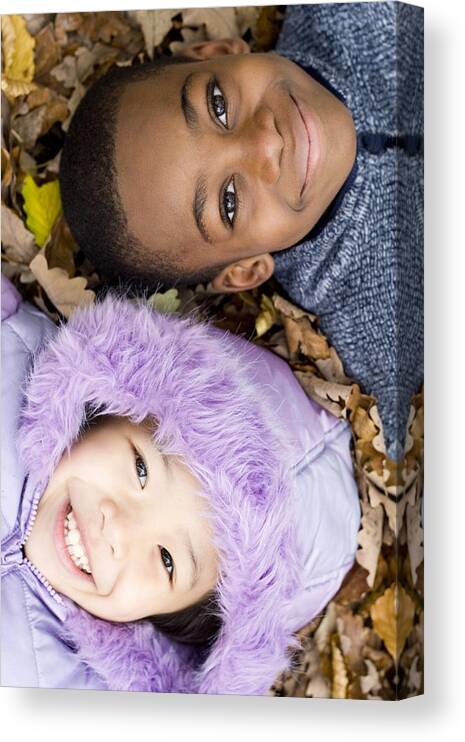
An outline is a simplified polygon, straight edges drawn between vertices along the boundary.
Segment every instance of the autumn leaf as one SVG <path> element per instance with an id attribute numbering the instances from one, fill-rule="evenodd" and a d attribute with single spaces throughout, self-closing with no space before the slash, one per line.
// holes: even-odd
<path id="1" fill-rule="evenodd" d="M 337 645 L 337 640 L 333 637 L 331 644 L 332 650 L 332 663 L 333 679 L 331 693 L 331 698 L 342 699 L 347 698 L 348 680 L 348 676 L 343 655 L 340 648 Z"/>
<path id="2" fill-rule="evenodd" d="M 161 292 L 156 292 L 149 297 L 148 302 L 154 309 L 161 313 L 169 314 L 172 313 L 176 313 L 180 307 L 181 301 L 178 296 L 178 290 L 173 288 L 163 293 Z"/>
<path id="3" fill-rule="evenodd" d="M 236 16 L 235 9 L 231 7 L 224 7 L 222 8 L 188 8 L 183 11 L 183 21 L 186 26 L 205 26 L 208 40 L 216 40 L 235 37 L 239 36 L 239 30 Z"/>
<path id="4" fill-rule="evenodd" d="M 266 333 L 277 321 L 278 315 L 271 299 L 265 294 L 263 294 L 261 300 L 259 313 L 255 320 L 255 328 L 257 337 L 260 337 Z"/>
<path id="5" fill-rule="evenodd" d="M 2 224 L 1 235 L 2 242 L 6 250 L 6 254 L 8 258 L 16 262 L 28 265 L 33 258 L 37 254 L 37 249 L 34 244 L 34 236 L 27 230 L 22 221 L 14 211 L 6 206 L 2 203 L 1 208 L 1 220 Z"/>
<path id="6" fill-rule="evenodd" d="M 59 188 L 59 184 L 57 180 L 38 186 L 32 177 L 28 175 L 24 180 L 22 191 L 24 202 L 24 207 L 27 217 L 26 223 L 28 227 L 34 234 L 37 245 L 42 248 L 50 234 L 54 224 L 61 211 L 61 201 Z"/>
<path id="7" fill-rule="evenodd" d="M 149 57 L 153 60 L 154 52 L 154 48 L 160 45 L 172 27 L 172 17 L 180 11 L 165 9 L 158 10 L 150 10 L 130 11 L 128 15 L 140 25 L 144 38 L 146 50 Z"/>
<path id="8" fill-rule="evenodd" d="M 1 87 L 11 101 L 21 95 L 25 95 L 35 88 L 33 81 L 34 73 L 34 54 L 35 40 L 28 32 L 24 18 L 19 15 L 6 15 L 1 17 L 2 39 L 2 47 L 4 66 L 1 83 Z"/>
<path id="9" fill-rule="evenodd" d="M 415 610 L 413 602 L 402 586 L 393 584 L 378 598 L 372 606 L 370 611 L 374 630 L 383 641 L 392 658 L 397 662 L 413 626 Z"/>
<path id="10" fill-rule="evenodd" d="M 95 294 L 93 291 L 86 289 L 87 281 L 84 277 L 80 277 L 70 278 L 66 272 L 62 269 L 57 267 L 49 269 L 45 255 L 39 254 L 33 260 L 30 265 L 30 269 L 46 293 L 49 299 L 64 317 L 69 318 L 73 312 L 77 307 L 92 304 L 95 299 Z"/>
<path id="11" fill-rule="evenodd" d="M 356 555 L 357 562 L 368 571 L 367 584 L 372 588 L 374 583 L 382 540 L 384 513 L 381 506 L 373 507 L 362 501 L 361 504 L 362 508 L 361 529 L 357 535 L 358 542 L 361 548 L 357 550 Z"/>

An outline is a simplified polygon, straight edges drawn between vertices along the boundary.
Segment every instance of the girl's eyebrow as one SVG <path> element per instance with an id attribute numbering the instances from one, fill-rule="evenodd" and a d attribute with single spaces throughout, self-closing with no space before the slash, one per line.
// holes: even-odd
<path id="1" fill-rule="evenodd" d="M 192 83 L 195 73 L 192 72 L 187 75 L 181 87 L 180 99 L 182 111 L 185 119 L 186 124 L 189 128 L 194 130 L 198 128 L 198 115 L 190 99 L 190 92 L 192 88 Z"/>
<path id="2" fill-rule="evenodd" d="M 191 583 L 189 588 L 189 592 L 194 588 L 198 581 L 200 573 L 198 562 L 192 544 L 189 534 L 186 529 L 183 534 L 184 536 L 184 541 L 186 549 L 190 557 L 192 564 L 192 570 Z"/>

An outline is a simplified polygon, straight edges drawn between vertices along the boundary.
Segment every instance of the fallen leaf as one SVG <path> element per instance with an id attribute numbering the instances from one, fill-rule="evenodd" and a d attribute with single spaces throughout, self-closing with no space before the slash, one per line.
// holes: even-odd
<path id="1" fill-rule="evenodd" d="M 187 26 L 204 26 L 206 30 L 206 35 L 209 40 L 215 40 L 238 37 L 240 35 L 236 16 L 235 9 L 231 7 L 224 7 L 222 8 L 189 8 L 183 10 L 183 23 Z"/>
<path id="2" fill-rule="evenodd" d="M 417 570 L 419 566 L 423 561 L 424 556 L 423 551 L 423 529 L 421 523 L 421 507 L 422 499 L 420 495 L 414 505 L 407 504 L 406 511 L 407 537 L 407 541 L 412 581 L 415 586 L 417 579 Z"/>
<path id="3" fill-rule="evenodd" d="M 374 630 L 383 641 L 392 658 L 397 662 L 402 651 L 408 636 L 412 630 L 415 611 L 414 603 L 401 585 L 393 584 L 372 604 L 370 611 Z"/>
<path id="4" fill-rule="evenodd" d="M 364 668 L 362 652 L 369 640 L 370 630 L 364 626 L 364 621 L 361 615 L 354 615 L 350 609 L 340 606 L 336 606 L 337 619 L 336 620 L 336 625 L 339 637 L 340 647 L 343 653 L 346 665 L 353 675 L 360 675 Z"/>
<path id="5" fill-rule="evenodd" d="M 77 60 L 75 56 L 67 55 L 60 63 L 51 69 L 50 74 L 66 88 L 74 88 L 77 82 L 78 77 L 77 74 Z"/>
<path id="6" fill-rule="evenodd" d="M 305 696 L 315 698 L 329 698 L 331 694 L 329 684 L 327 680 L 321 671 L 319 654 L 317 649 L 313 642 L 308 642 L 304 657 L 304 662 L 302 670 L 305 674 L 306 681 Z"/>
<path id="7" fill-rule="evenodd" d="M 74 257 L 75 243 L 68 226 L 61 215 L 55 223 L 52 230 L 50 238 L 47 242 L 44 253 L 47 261 L 48 267 L 51 269 L 57 267 L 62 268 L 70 277 L 74 277 L 75 271 Z"/>
<path id="8" fill-rule="evenodd" d="M 52 23 L 48 23 L 45 27 L 43 27 L 35 37 L 36 46 L 35 47 L 35 77 L 37 81 L 43 78 L 49 73 L 51 69 L 59 63 L 61 59 L 62 52 L 60 47 L 56 40 Z"/>
<path id="9" fill-rule="evenodd" d="M 165 292 L 156 292 L 149 297 L 148 302 L 154 309 L 161 313 L 169 314 L 177 312 L 181 305 L 181 301 L 178 296 L 178 290 L 173 288 Z"/>
<path id="10" fill-rule="evenodd" d="M 381 690 L 381 685 L 378 671 L 375 664 L 369 659 L 365 659 L 364 662 L 369 673 L 360 676 L 360 683 L 362 691 L 365 695 L 369 694 L 373 691 L 375 692 Z"/>
<path id="11" fill-rule="evenodd" d="M 255 327 L 257 338 L 265 334 L 277 321 L 278 315 L 271 299 L 264 293 L 261 298 L 260 311 L 255 320 Z"/>
<path id="12" fill-rule="evenodd" d="M 34 243 L 34 236 L 27 230 L 22 221 L 14 211 L 6 206 L 2 202 L 1 209 L 1 235 L 2 243 L 6 249 L 5 251 L 8 258 L 16 262 L 28 265 L 37 253 L 37 249 Z"/>
<path id="13" fill-rule="evenodd" d="M 356 555 L 357 562 L 368 571 L 367 582 L 370 588 L 373 588 L 376 575 L 379 554 L 381 549 L 383 528 L 384 512 L 382 506 L 373 507 L 361 500 L 362 513 L 361 524 L 361 528 L 357 536 L 358 542 L 361 548 L 357 550 Z"/>
<path id="14" fill-rule="evenodd" d="M 61 201 L 60 197 L 59 184 L 57 180 L 38 186 L 30 175 L 25 177 L 22 192 L 24 200 L 24 207 L 27 217 L 26 224 L 35 236 L 36 243 L 41 247 L 44 245 L 51 232 L 53 226 L 61 211 Z"/>
<path id="15" fill-rule="evenodd" d="M 19 116 L 14 119 L 12 126 L 13 131 L 17 134 L 22 145 L 27 150 L 32 149 L 35 145 L 37 140 L 41 133 L 45 118 L 47 105 L 43 104 L 34 109 L 29 113 L 23 116 Z"/>
<path id="16" fill-rule="evenodd" d="M 129 17 L 136 21 L 141 27 L 144 38 L 146 50 L 149 57 L 153 60 L 154 52 L 154 48 L 161 44 L 172 27 L 172 17 L 178 13 L 178 10 L 160 9 L 158 10 L 142 10 L 129 12 Z"/>
<path id="17" fill-rule="evenodd" d="M 22 95 L 27 95 L 35 86 L 33 82 L 34 72 L 34 54 L 35 40 L 28 32 L 24 18 L 19 15 L 3 15 L 1 19 L 2 37 L 2 47 L 4 68 L 1 81 L 1 88 L 10 100 Z"/>
<path id="18" fill-rule="evenodd" d="M 304 372 L 295 370 L 295 375 L 298 379 L 310 398 L 315 401 L 327 410 L 336 416 L 345 419 L 350 418 L 350 414 L 358 405 L 360 397 L 360 390 L 357 384 L 349 386 L 328 382 L 320 378 L 311 372 Z"/>
<path id="19" fill-rule="evenodd" d="M 252 6 L 240 6 L 235 8 L 236 22 L 238 30 L 238 34 L 242 37 L 249 30 L 254 34 L 261 8 Z"/>
<path id="20" fill-rule="evenodd" d="M 331 643 L 332 649 L 332 666 L 333 678 L 331 692 L 331 698 L 342 699 L 347 698 L 348 682 L 348 676 L 342 652 L 338 646 L 335 638 L 333 638 Z"/>
<path id="21" fill-rule="evenodd" d="M 95 301 L 95 294 L 93 291 L 86 289 L 87 282 L 84 277 L 78 277 L 70 278 L 66 272 L 60 268 L 55 268 L 49 269 L 45 256 L 39 253 L 30 264 L 30 268 L 32 272 L 52 303 L 64 317 L 69 318 L 73 312 L 77 307 L 91 304 Z"/>

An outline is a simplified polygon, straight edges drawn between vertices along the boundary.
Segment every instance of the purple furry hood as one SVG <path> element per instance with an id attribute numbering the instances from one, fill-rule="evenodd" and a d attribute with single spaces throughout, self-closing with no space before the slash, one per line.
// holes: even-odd
<path id="1" fill-rule="evenodd" d="M 259 385 L 254 346 L 209 326 L 189 320 L 157 314 L 148 307 L 109 297 L 91 308 L 79 310 L 37 357 L 26 388 L 26 400 L 19 433 L 20 457 L 32 486 L 44 488 L 64 452 L 76 441 L 89 410 L 126 417 L 138 423 L 150 414 L 159 422 L 154 442 L 165 453 L 181 457 L 199 480 L 210 505 L 215 542 L 221 560 L 218 593 L 223 622 L 221 632 L 206 659 L 160 634 L 147 622 L 115 624 L 95 618 L 67 600 L 69 611 L 63 629 L 82 661 L 95 670 L 112 689 L 129 690 L 253 694 L 264 694 L 280 671 L 289 665 L 289 648 L 297 644 L 293 635 L 292 605 L 300 586 L 295 532 L 296 524 L 288 462 L 294 457 L 267 389 Z"/>

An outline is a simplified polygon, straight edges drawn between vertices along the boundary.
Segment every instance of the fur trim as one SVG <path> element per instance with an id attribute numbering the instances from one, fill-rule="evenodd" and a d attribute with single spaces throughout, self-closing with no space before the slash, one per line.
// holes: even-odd
<path id="1" fill-rule="evenodd" d="M 128 417 L 138 423 L 150 414 L 159 421 L 154 443 L 165 453 L 180 456 L 198 478 L 211 509 L 215 543 L 220 556 L 221 574 L 218 590 L 224 627 L 204 663 L 198 668 L 194 660 L 144 622 L 122 626 L 99 621 L 80 610 L 69 615 L 69 626 L 82 660 L 99 672 L 111 688 L 218 693 L 263 694 L 289 662 L 289 647 L 297 643 L 292 634 L 292 603 L 299 586 L 294 515 L 291 505 L 291 487 L 286 470 L 288 446 L 267 395 L 253 376 L 248 344 L 207 325 L 155 313 L 149 306 L 107 296 L 99 305 L 77 311 L 36 360 L 27 386 L 26 401 L 20 428 L 20 455 L 28 476 L 44 489 L 61 456 L 77 440 L 88 410 Z M 168 645 L 176 651 L 176 662 L 167 650 Z M 130 671 L 120 671 L 129 661 Z"/>

